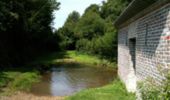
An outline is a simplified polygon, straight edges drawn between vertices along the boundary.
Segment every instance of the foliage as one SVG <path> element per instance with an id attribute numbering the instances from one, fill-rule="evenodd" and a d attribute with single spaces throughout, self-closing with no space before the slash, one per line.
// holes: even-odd
<path id="1" fill-rule="evenodd" d="M 9 95 L 14 92 L 23 90 L 25 91 L 29 91 L 30 87 L 31 89 L 32 84 L 39 81 L 40 79 L 39 73 L 35 71 L 30 71 L 32 70 L 25 72 L 20 69 L 21 70 L 16 71 L 13 69 L 14 70 L 6 71 L 2 72 L 0 75 L 1 77 L 3 74 L 4 78 L 1 78 L 3 77 L 0 78 L 4 80 L 0 80 L 0 83 L 2 83 L 4 84 L 0 86 L 0 89 L 4 90 L 2 91 L 4 92 L 0 93 L 0 95 L 5 94 L 5 95 Z"/>
<path id="2" fill-rule="evenodd" d="M 138 83 L 138 88 L 140 89 L 141 97 L 143 100 L 169 100 L 170 96 L 170 71 L 166 76 L 166 80 L 165 80 L 160 84 L 159 84 L 152 78 L 147 78 L 145 81 L 141 82 Z"/>
<path id="3" fill-rule="evenodd" d="M 93 7 L 88 7 L 90 8 L 86 8 L 88 9 L 81 18 L 76 27 L 75 33 L 77 38 L 79 39 L 84 38 L 90 40 L 94 37 L 96 37 L 104 34 L 105 24 L 104 20 L 102 19 L 98 13 L 94 12 L 92 12 L 94 11 L 89 9 L 92 8 L 93 10 Z"/>
<path id="4" fill-rule="evenodd" d="M 111 60 L 115 60 L 112 58 L 118 56 L 116 55 L 117 53 L 117 40 L 114 35 L 117 35 L 113 33 L 105 33 L 105 35 L 97 38 L 94 38 L 90 41 L 89 41 L 86 39 L 82 39 L 78 41 L 77 42 L 76 47 L 78 51 L 83 51 L 88 53 L 97 54 L 103 57 L 104 58 L 110 59 Z"/>
<path id="5" fill-rule="evenodd" d="M 66 23 L 60 30 L 59 28 L 58 32 L 62 34 L 63 38 L 64 42 L 63 40 L 62 45 L 67 45 L 74 47 L 74 49 L 79 50 L 77 51 L 84 52 L 90 54 L 100 55 L 100 57 L 107 58 L 112 61 L 116 59 L 117 55 L 117 32 L 113 25 L 113 23 L 120 14 L 125 7 L 129 4 L 131 0 L 106 0 L 108 1 L 103 1 L 103 3 L 101 6 L 94 4 L 91 5 L 87 8 L 86 9 L 84 13 L 79 19 L 76 23 L 77 24 L 71 24 L 68 28 Z M 70 35 L 65 35 L 69 33 L 71 33 Z M 72 36 L 76 38 L 69 38 Z M 70 45 L 71 43 L 75 43 L 71 45 Z M 71 27 L 75 26 L 74 27 L 74 28 Z"/>
<path id="6" fill-rule="evenodd" d="M 32 65 L 36 66 L 34 65 L 43 65 L 47 67 L 54 66 L 52 65 L 57 65 L 61 62 L 66 60 L 66 62 L 69 58 L 70 61 L 75 61 L 75 63 L 79 63 L 91 65 L 93 66 L 94 65 L 99 65 L 97 66 L 101 67 L 116 68 L 117 65 L 116 62 L 112 62 L 106 59 L 103 59 L 98 56 L 94 55 L 91 55 L 81 52 L 71 50 L 69 51 L 56 52 L 46 55 L 44 55 L 38 58 L 38 59 L 33 62 L 32 62 L 30 66 Z"/>
<path id="7" fill-rule="evenodd" d="M 76 26 L 79 20 L 80 16 L 78 12 L 74 11 L 71 13 L 70 13 L 63 27 L 59 29 L 55 33 L 59 34 L 62 40 L 60 44 L 61 47 L 65 49 L 72 49 L 70 50 L 75 49 L 75 44 L 76 38 L 74 33 L 75 29 Z"/>
<path id="8" fill-rule="evenodd" d="M 88 7 L 86 9 L 84 14 L 89 12 L 93 12 L 99 14 L 100 12 L 100 6 L 96 4 L 93 4 Z"/>
<path id="9" fill-rule="evenodd" d="M 58 36 L 53 34 L 52 32 L 51 23 L 53 19 L 53 17 L 52 12 L 57 9 L 58 9 L 59 3 L 54 0 L 1 0 L 0 3 L 0 18 L 1 16 L 0 23 L 0 67 L 5 66 L 11 66 L 9 65 L 16 66 L 22 64 L 31 60 L 40 54 L 46 51 L 56 50 L 60 49 L 58 47 L 58 42 L 56 42 L 58 38 Z"/>
<path id="10" fill-rule="evenodd" d="M 75 51 L 67 51 L 67 56 L 70 58 L 75 60 L 76 62 L 88 64 L 97 65 L 105 67 L 110 67 L 114 68 L 112 67 L 116 68 L 116 66 L 117 66 L 115 62 L 111 62 L 105 59 L 101 59 L 100 57 L 96 56 L 83 53 Z"/>
<path id="11" fill-rule="evenodd" d="M 74 95 L 67 98 L 65 99 L 68 100 L 135 100 L 135 95 L 127 92 L 124 85 L 118 80 L 114 80 L 112 84 L 99 88 L 90 89 L 81 91 L 78 93 Z"/>
<path id="12" fill-rule="evenodd" d="M 28 72 L 21 74 L 21 75 L 14 79 L 14 81 L 9 84 L 10 91 L 23 90 L 29 91 L 29 90 L 32 86 L 33 83 L 38 82 L 37 78 L 38 80 L 39 78 L 37 74 L 38 73 L 33 72 Z"/>
<path id="13" fill-rule="evenodd" d="M 117 20 L 116 19 L 124 9 L 132 0 L 108 0 L 106 3 L 104 0 L 103 5 L 101 8 L 101 13 L 100 13 L 102 18 L 107 19 L 105 20 L 109 19 L 113 21 Z"/>

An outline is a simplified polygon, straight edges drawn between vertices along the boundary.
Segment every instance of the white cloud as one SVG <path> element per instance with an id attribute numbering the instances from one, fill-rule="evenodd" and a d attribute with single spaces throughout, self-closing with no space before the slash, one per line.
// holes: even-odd
<path id="1" fill-rule="evenodd" d="M 60 8 L 60 10 L 54 12 L 54 14 L 55 20 L 54 18 L 54 23 L 53 27 L 56 29 L 59 29 L 57 28 L 62 27 L 67 17 L 71 12 L 75 10 L 76 11 L 78 11 L 81 15 L 83 14 L 85 9 L 92 4 L 101 4 L 102 1 L 107 1 L 105 0 L 59 0 L 57 1 L 61 3 Z"/>

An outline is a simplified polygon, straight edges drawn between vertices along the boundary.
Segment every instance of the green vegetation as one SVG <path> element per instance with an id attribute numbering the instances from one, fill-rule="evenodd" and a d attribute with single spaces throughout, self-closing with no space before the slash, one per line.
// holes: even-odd
<path id="1" fill-rule="evenodd" d="M 113 27 L 113 23 L 119 15 L 124 8 L 129 4 L 131 0 L 108 0 L 105 2 L 104 0 L 102 5 L 103 6 L 101 6 L 94 4 L 90 5 L 85 11 L 85 13 L 81 16 L 76 12 L 74 11 L 69 15 L 63 27 L 57 30 L 56 33 L 61 35 L 60 36 L 65 39 L 62 39 L 62 45 L 66 46 L 66 49 L 76 49 L 77 51 L 84 52 L 90 54 L 100 55 L 103 58 L 108 59 L 112 61 L 116 61 L 117 55 L 117 32 L 115 28 Z"/>
<path id="2" fill-rule="evenodd" d="M 78 93 L 74 95 L 67 98 L 65 99 L 68 100 L 135 100 L 135 95 L 131 93 L 129 93 L 127 92 L 125 87 L 119 80 L 115 80 L 112 84 L 99 88 L 90 89 L 81 91 Z"/>
<path id="3" fill-rule="evenodd" d="M 29 91 L 30 87 L 31 89 L 32 83 L 38 82 L 37 78 L 38 79 L 39 79 L 38 75 L 36 73 L 32 72 L 27 72 L 25 73 L 20 74 L 17 78 L 13 79 L 15 80 L 9 84 L 10 91 L 11 90 L 15 90 L 13 91 L 20 90 L 24 90 Z M 9 72 L 8 74 L 10 74 Z"/>
<path id="4" fill-rule="evenodd" d="M 57 51 L 59 48 L 59 37 L 57 34 L 53 34 L 51 24 L 53 20 L 53 12 L 54 10 L 58 10 L 59 4 L 56 0 L 0 0 L 0 18 L 1 16 L 0 23 L 0 69 L 2 69 L 5 67 L 16 67 L 27 63 L 31 61 L 39 55 L 53 51 Z"/>
<path id="5" fill-rule="evenodd" d="M 60 47 L 63 49 L 69 49 L 74 50 L 75 48 L 75 43 L 76 37 L 74 35 L 74 31 L 72 31 L 76 29 L 75 28 L 79 20 L 80 16 L 80 14 L 78 12 L 74 11 L 70 14 L 69 15 L 63 27 L 58 30 L 56 34 L 60 34 L 59 35 L 62 41 L 60 43 Z"/>
<path id="6" fill-rule="evenodd" d="M 67 54 L 69 58 L 73 59 L 77 62 L 81 63 L 90 64 L 97 65 L 105 67 L 115 67 L 116 69 L 116 63 L 115 62 L 111 62 L 105 59 L 103 59 L 97 56 L 87 54 L 78 52 L 76 51 L 67 51 Z"/>
<path id="7" fill-rule="evenodd" d="M 9 94 L 18 91 L 27 91 L 31 88 L 32 84 L 39 81 L 41 76 L 40 71 L 48 70 L 47 67 L 50 68 L 51 64 L 58 64 L 61 60 L 70 59 L 77 62 L 81 63 L 97 65 L 105 67 L 110 66 L 116 68 L 117 44 L 117 33 L 115 29 L 112 24 L 120 13 L 126 6 L 132 0 L 109 0 L 105 2 L 100 6 L 95 4 L 93 4 L 86 9 L 84 14 L 81 17 L 78 12 L 74 11 L 69 15 L 63 27 L 53 32 L 53 28 L 51 26 L 53 19 L 53 11 L 59 9 L 60 3 L 55 0 L 1 0 L 0 3 L 0 64 L 0 95 Z M 114 81 L 113 84 L 100 88 L 86 90 L 68 98 L 68 100 L 112 100 L 113 97 L 116 100 L 133 100 L 135 95 L 127 93 L 124 87 L 120 81 Z M 78 52 L 74 51 L 70 51 L 66 52 L 63 50 L 77 50 Z M 62 50 L 63 52 L 58 52 Z"/>
<path id="8" fill-rule="evenodd" d="M 141 95 L 141 98 L 144 100 L 169 100 L 170 98 L 170 70 L 168 73 L 167 71 L 169 70 L 163 70 L 165 71 L 161 71 L 160 73 L 165 75 L 166 79 L 167 80 L 165 80 L 160 84 L 159 84 L 152 78 L 147 78 L 147 79 L 143 81 L 138 83 L 138 87 L 140 91 Z M 165 74 L 166 73 L 168 74 Z"/>
<path id="9" fill-rule="evenodd" d="M 40 74 L 39 76 L 38 72 L 34 71 L 23 72 L 21 71 L 15 71 L 16 69 L 14 71 L 14 69 L 10 71 L 5 71 L 0 74 L 0 91 L 1 91 L 0 95 L 9 95 L 17 91 L 29 91 L 32 86 L 33 83 L 38 82 L 39 82 L 40 78 Z"/>

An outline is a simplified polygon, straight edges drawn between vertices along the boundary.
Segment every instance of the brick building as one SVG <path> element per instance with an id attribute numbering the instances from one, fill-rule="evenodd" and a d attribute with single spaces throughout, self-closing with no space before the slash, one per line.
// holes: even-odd
<path id="1" fill-rule="evenodd" d="M 165 71 L 170 69 L 170 0 L 133 0 L 132 2 L 124 11 L 116 21 L 115 24 L 118 30 L 118 73 L 121 79 L 126 85 L 127 89 L 130 91 L 135 91 L 136 89 L 136 81 L 141 80 L 142 80 L 148 77 L 152 77 L 154 79 L 158 82 L 160 82 L 165 79 L 164 75 L 160 74 L 159 68 L 161 68 L 165 70 Z"/>

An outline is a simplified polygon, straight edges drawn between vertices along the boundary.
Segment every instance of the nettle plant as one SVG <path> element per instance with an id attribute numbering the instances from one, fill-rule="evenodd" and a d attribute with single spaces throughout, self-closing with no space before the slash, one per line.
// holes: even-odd
<path id="1" fill-rule="evenodd" d="M 154 78 L 149 77 L 143 81 L 142 82 L 138 82 L 138 88 L 140 92 L 141 96 L 142 99 L 145 100 L 170 100 L 170 70 L 168 69 L 166 69 L 162 70 L 158 68 L 158 70 L 161 72 L 159 73 L 165 77 L 165 81 L 164 79 L 160 84 L 153 79 Z"/>

